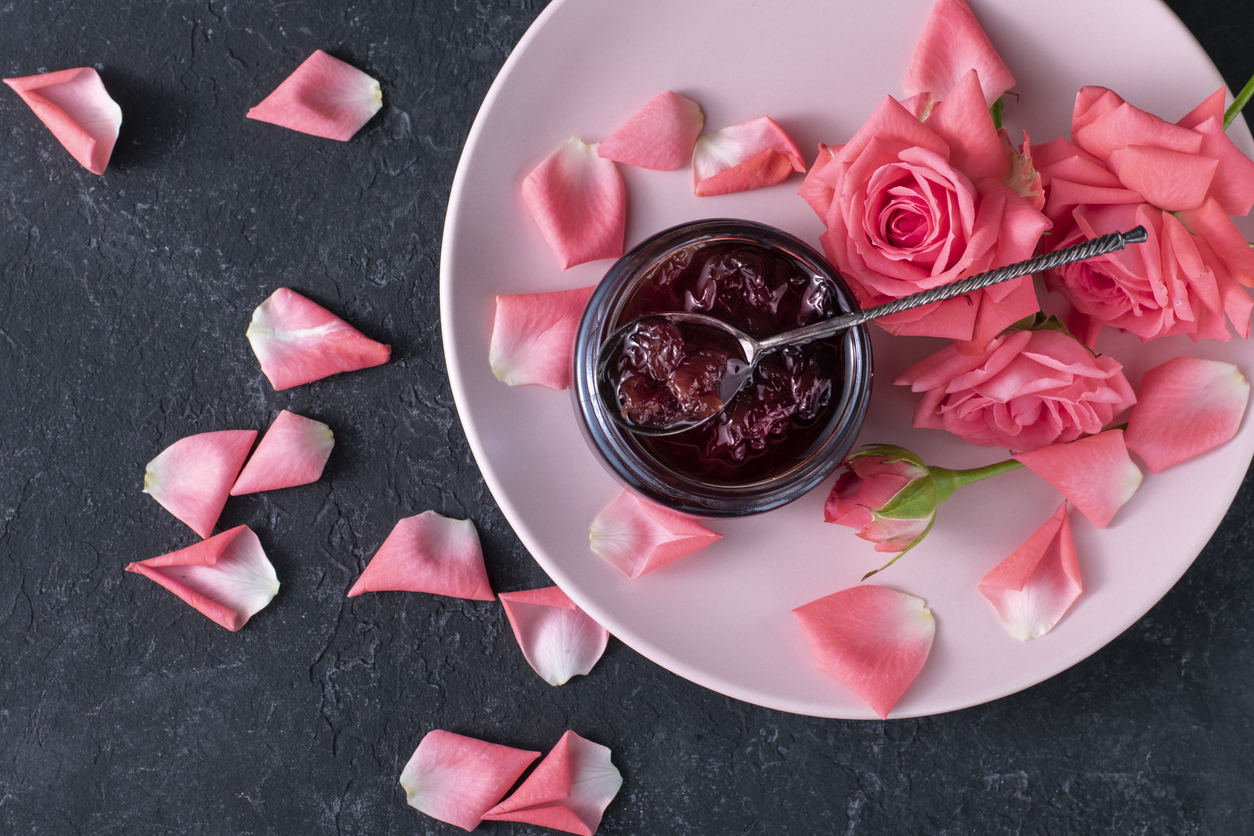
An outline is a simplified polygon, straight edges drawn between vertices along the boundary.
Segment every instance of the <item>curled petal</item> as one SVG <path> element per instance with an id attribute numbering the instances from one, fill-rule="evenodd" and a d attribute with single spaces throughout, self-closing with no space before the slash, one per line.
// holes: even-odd
<path id="1" fill-rule="evenodd" d="M 203 538 L 211 534 L 257 434 L 253 429 L 204 433 L 182 438 L 165 449 L 146 466 L 143 490 L 176 517 L 187 524 Z"/>
<path id="2" fill-rule="evenodd" d="M 631 579 L 665 565 L 721 539 L 721 535 L 708 529 L 692 518 L 642 499 L 625 490 L 595 518 L 591 526 L 590 539 L 592 551 Z"/>
<path id="3" fill-rule="evenodd" d="M 929 92 L 938 99 L 943 99 L 972 68 L 978 72 L 987 107 L 1014 85 L 1015 80 L 980 26 L 965 0 L 937 0 L 914 52 L 904 85 L 907 95 Z"/>
<path id="4" fill-rule="evenodd" d="M 22 78 L 4 79 L 5 83 L 15 90 L 74 158 L 92 173 L 103 174 L 118 136 L 122 119 L 121 109 L 108 94 L 96 70 L 92 68 L 78 68 Z"/>
<path id="5" fill-rule="evenodd" d="M 1037 638 L 1049 632 L 1083 590 L 1067 512 L 1067 504 L 1065 500 L 1055 515 L 1010 555 L 984 576 L 978 584 L 979 590 L 994 607 L 1001 621 L 1012 637 L 1025 641 Z"/>
<path id="6" fill-rule="evenodd" d="M 609 748 L 585 739 L 568 730 L 554 748 L 520 787 L 507 799 L 485 814 L 483 819 L 523 822 L 585 836 L 592 836 L 598 828 L 605 809 L 621 788 L 622 778 L 612 761 Z"/>
<path id="7" fill-rule="evenodd" d="M 605 651 L 609 633 L 574 604 L 557 586 L 547 588 L 499 595 L 511 627 L 528 663 L 545 681 L 554 686 L 562 685 L 575 675 L 587 675 Z"/>
<path id="8" fill-rule="evenodd" d="M 400 520 L 349 592 L 348 598 L 366 592 L 389 591 L 423 592 L 475 600 L 494 600 L 477 532 L 471 521 L 445 518 L 431 510 L 421 514 Z"/>
<path id="9" fill-rule="evenodd" d="M 311 135 L 347 142 L 382 108 L 382 94 L 378 80 L 318 49 L 306 60 L 262 102 L 248 111 L 247 117 Z"/>
<path id="10" fill-rule="evenodd" d="M 370 339 L 344 321 L 315 303 L 287 288 L 279 288 L 255 310 L 246 335 L 266 375 L 276 390 L 282 390 L 344 372 L 378 366 L 390 360 L 391 347 Z"/>
<path id="11" fill-rule="evenodd" d="M 596 152 L 603 158 L 652 170 L 669 171 L 681 167 L 688 159 L 704 123 L 704 115 L 697 104 L 671 91 L 664 91 L 649 101 L 621 127 L 599 145 Z"/>
<path id="12" fill-rule="evenodd" d="M 796 608 L 793 612 L 816 656 L 819 668 L 838 679 L 868 704 L 884 720 L 922 668 L 930 651 L 935 632 L 935 620 L 920 598 L 878 586 L 866 584 L 841 591 Z"/>
<path id="13" fill-rule="evenodd" d="M 279 589 L 277 577 L 256 536 L 248 527 L 242 525 L 182 550 L 128 565 L 126 571 L 142 574 L 175 594 L 187 603 L 228 630 L 237 631 L 256 613 L 268 605 Z"/>
<path id="14" fill-rule="evenodd" d="M 825 219 L 834 197 L 834 188 L 823 179 L 823 171 L 834 159 L 839 147 L 831 147 L 819 142 L 817 158 L 808 171 L 798 193 L 816 213 L 820 219 Z"/>
<path id="15" fill-rule="evenodd" d="M 626 194 L 623 182 L 613 161 L 597 155 L 597 148 L 573 136 L 528 174 L 522 186 L 523 198 L 562 269 L 595 260 L 620 257 L 623 252 L 626 217 Z"/>
<path id="16" fill-rule="evenodd" d="M 583 312 L 595 286 L 585 288 L 536 294 L 498 295 L 489 352 L 489 362 L 496 377 L 509 385 L 537 384 L 560 390 L 568 388 L 572 380 L 575 335 Z"/>
<path id="17" fill-rule="evenodd" d="M 1223 362 L 1187 357 L 1176 357 L 1144 374 L 1138 394 L 1138 401 L 1131 414 L 1127 431 L 1127 446 L 1137 453 L 1155 473 L 1217 447 L 1231 439 L 1239 428 L 1249 399 L 1251 386 L 1236 366 Z"/>
<path id="18" fill-rule="evenodd" d="M 699 196 L 712 196 L 768 186 L 781 182 L 794 171 L 805 172 L 806 166 L 799 150 L 787 133 L 769 117 L 765 116 L 728 127 L 699 138 L 693 150 L 694 193 Z"/>
<path id="19" fill-rule="evenodd" d="M 1123 431 L 1114 429 L 1067 443 L 1061 443 L 1014 454 L 1015 458 L 1055 487 L 1068 499 L 1098 528 L 1106 528 L 1120 508 L 1129 500 L 1139 487 L 1143 478 L 1141 471 L 1128 455 Z"/>
<path id="20" fill-rule="evenodd" d="M 283 409 L 269 428 L 230 491 L 232 496 L 310 484 L 319 479 L 334 445 L 334 435 L 326 424 Z"/>
<path id="21" fill-rule="evenodd" d="M 540 753 L 490 743 L 441 730 L 433 730 L 425 736 L 402 771 L 400 782 L 406 792 L 408 804 L 427 815 L 470 831 L 478 826 L 486 812 L 502 798 Z"/>

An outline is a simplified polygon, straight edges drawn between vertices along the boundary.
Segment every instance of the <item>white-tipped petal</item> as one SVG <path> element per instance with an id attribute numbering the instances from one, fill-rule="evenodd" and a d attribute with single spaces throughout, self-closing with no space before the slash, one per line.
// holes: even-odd
<path id="1" fill-rule="evenodd" d="M 557 586 L 514 593 L 503 593 L 499 596 L 519 645 L 530 666 L 549 684 L 559 687 L 575 675 L 585 675 L 593 668 L 607 646 L 609 633 L 574 604 Z"/>
<path id="2" fill-rule="evenodd" d="M 400 782 L 407 795 L 407 803 L 424 814 L 470 831 L 478 826 L 484 814 L 498 802 L 539 754 L 487 742 L 441 730 L 433 730 L 425 736 L 402 771 Z"/>
<path id="3" fill-rule="evenodd" d="M 232 631 L 238 630 L 254 615 L 269 604 L 280 588 L 277 577 L 256 536 L 247 526 L 240 526 L 185 549 L 129 565 L 126 569 L 145 576 L 158 583 L 213 620 Z"/>
<path id="4" fill-rule="evenodd" d="M 720 539 L 722 535 L 710 530 L 692 518 L 641 499 L 625 490 L 595 518 L 591 526 L 590 539 L 592 551 L 629 577 L 634 578 L 689 554 Z"/>

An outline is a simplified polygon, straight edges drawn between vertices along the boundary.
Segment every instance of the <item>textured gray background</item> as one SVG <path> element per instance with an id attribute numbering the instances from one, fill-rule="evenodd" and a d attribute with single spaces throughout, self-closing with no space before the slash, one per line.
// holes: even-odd
<path id="1" fill-rule="evenodd" d="M 1249 480 L 1213 541 L 1177 587 L 1142 621 L 1091 658 L 1027 692 L 946 716 L 884 723 L 811 720 L 745 705 L 682 681 L 614 641 L 594 673 L 554 690 L 527 669 L 498 605 L 389 593 L 346 600 L 344 592 L 399 517 L 431 508 L 479 525 L 493 587 L 504 592 L 548 583 L 502 519 L 470 456 L 447 385 L 439 334 L 437 292 L 440 233 L 455 165 L 476 110 L 503 60 L 544 4 L 541 0 L 294 0 L 268 3 L 0 1 L 0 75 L 11 76 L 95 64 L 127 117 L 108 174 L 97 178 L 76 165 L 14 94 L 0 88 L 0 834 L 443 834 L 461 832 L 408 809 L 396 778 L 423 733 L 435 727 L 546 751 L 567 727 L 611 747 L 626 782 L 604 819 L 602 834 L 1016 833 L 1027 834 L 1246 834 L 1254 827 L 1254 642 L 1249 625 L 1253 493 Z M 220 526 L 251 524 L 284 582 L 277 599 L 238 634 L 227 633 L 123 565 L 193 543 L 196 536 L 140 492 L 145 462 L 191 432 L 264 426 L 284 407 L 328 422 L 338 442 L 324 479 L 313 486 L 230 500 Z M 395 348 L 390 365 L 275 393 L 242 338 L 254 306 L 281 284 L 306 294 Z M 324 48 L 382 80 L 385 108 L 352 143 L 336 144 L 241 118 L 315 48 Z M 1254 26 L 1246 0 L 1173 3 L 1236 89 L 1254 72 Z M 523 825 L 485 823 L 485 835 L 541 832 Z"/>

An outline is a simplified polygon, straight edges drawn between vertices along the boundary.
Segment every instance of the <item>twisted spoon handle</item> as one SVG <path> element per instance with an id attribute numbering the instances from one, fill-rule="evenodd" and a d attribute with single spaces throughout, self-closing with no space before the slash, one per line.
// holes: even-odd
<path id="1" fill-rule="evenodd" d="M 1040 271 L 1084 260 L 1122 249 L 1129 243 L 1144 243 L 1147 239 L 1147 232 L 1142 225 L 1125 232 L 1116 232 L 1078 244 L 933 289 L 899 298 L 887 303 L 849 313 L 761 340 L 758 347 L 759 352 L 771 349 L 783 344 L 803 343 L 833 335 L 847 329 L 875 319 L 970 293 L 1006 281 Z"/>

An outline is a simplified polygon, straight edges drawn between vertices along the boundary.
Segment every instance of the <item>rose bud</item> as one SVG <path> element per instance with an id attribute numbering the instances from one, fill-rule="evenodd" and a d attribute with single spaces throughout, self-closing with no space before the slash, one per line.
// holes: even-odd
<path id="1" fill-rule="evenodd" d="M 1013 460 L 973 469 L 958 471 L 927 465 L 914 453 L 895 445 L 877 444 L 848 456 L 843 465 L 846 469 L 837 480 L 825 502 L 825 521 L 857 529 L 857 536 L 874 543 L 876 551 L 898 553 L 882 569 L 890 565 L 924 538 L 935 521 L 937 506 L 951 496 L 959 487 L 1022 466 Z M 866 575 L 863 579 L 879 571 L 875 570 Z"/>

